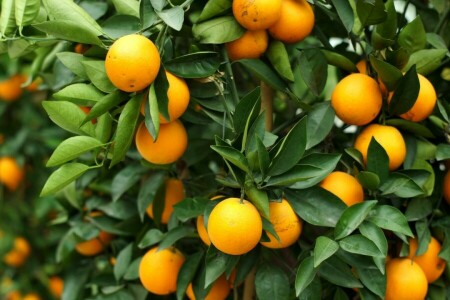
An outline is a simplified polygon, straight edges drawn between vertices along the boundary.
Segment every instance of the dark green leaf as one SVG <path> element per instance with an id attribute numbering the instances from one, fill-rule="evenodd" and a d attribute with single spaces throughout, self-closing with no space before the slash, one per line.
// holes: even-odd
<path id="1" fill-rule="evenodd" d="M 419 93 L 420 85 L 418 77 L 415 66 L 411 67 L 404 76 L 399 82 L 389 103 L 389 112 L 394 115 L 402 114 L 408 111 L 413 106 L 417 99 Z"/>
<path id="2" fill-rule="evenodd" d="M 332 256 L 327 260 L 323 262 L 319 268 L 319 274 L 321 277 L 334 284 L 337 285 L 349 288 L 361 288 L 363 287 L 359 280 L 355 278 L 353 274 L 348 265 L 335 256 Z"/>
<path id="3" fill-rule="evenodd" d="M 273 88 L 277 90 L 285 92 L 288 91 L 288 87 L 284 81 L 266 64 L 262 61 L 258 59 L 242 59 L 237 61 L 244 66 L 252 72 L 259 79 L 263 81 Z"/>
<path id="4" fill-rule="evenodd" d="M 244 132 L 247 124 L 251 124 L 258 116 L 259 111 L 260 107 L 260 88 L 258 87 L 253 90 L 244 96 L 239 102 L 236 106 L 235 111 L 233 117 L 233 123 L 236 134 L 240 134 Z"/>
<path id="5" fill-rule="evenodd" d="M 100 98 L 100 100 L 91 108 L 89 112 L 86 116 L 84 121 L 83 122 L 85 123 L 90 121 L 104 114 L 118 105 L 124 100 L 124 94 L 119 91 L 114 92 L 106 95 Z"/>
<path id="6" fill-rule="evenodd" d="M 86 25 L 79 25 L 81 24 L 70 20 L 54 20 L 32 25 L 37 29 L 55 37 L 61 39 L 81 43 L 91 44 L 98 45 L 103 45 L 97 34 L 95 29 L 94 31 L 92 27 L 86 27 Z"/>
<path id="7" fill-rule="evenodd" d="M 133 244 L 131 243 L 132 244 L 128 244 L 125 248 L 121 250 L 117 256 L 116 262 L 114 266 L 114 276 L 117 281 L 119 281 L 125 274 L 131 261 L 132 257 Z"/>
<path id="8" fill-rule="evenodd" d="M 307 150 L 315 146 L 324 140 L 325 138 L 330 132 L 334 124 L 335 113 L 331 106 L 330 101 L 326 101 L 321 103 L 314 105 L 312 109 L 308 112 L 308 121 L 307 126 L 308 138 L 306 148 Z"/>
<path id="9" fill-rule="evenodd" d="M 178 226 L 169 231 L 165 234 L 158 247 L 159 251 L 167 248 L 173 245 L 174 243 L 183 238 L 191 236 L 195 233 L 195 229 L 191 227 L 183 226 Z"/>
<path id="10" fill-rule="evenodd" d="M 448 144 L 439 144 L 437 145 L 436 154 L 436 159 L 440 161 L 445 160 L 450 158 L 450 145 Z"/>
<path id="11" fill-rule="evenodd" d="M 111 194 L 113 202 L 119 200 L 122 195 L 129 189 L 138 182 L 141 176 L 147 169 L 139 164 L 131 164 L 120 170 L 114 177 L 112 181 Z"/>
<path id="12" fill-rule="evenodd" d="M 333 0 L 331 1 L 336 10 L 339 17 L 341 21 L 348 33 L 352 31 L 354 23 L 354 17 L 353 10 L 349 2 L 345 1 Z"/>
<path id="13" fill-rule="evenodd" d="M 72 52 L 60 52 L 56 54 L 58 58 L 63 64 L 66 67 L 79 77 L 87 79 L 87 76 L 84 67 L 82 63 L 83 61 L 89 59 L 80 54 Z"/>
<path id="14" fill-rule="evenodd" d="M 324 54 L 328 64 L 332 65 L 347 71 L 350 72 L 358 72 L 358 70 L 353 62 L 349 59 L 343 55 L 337 52 L 334 52 L 329 50 L 321 49 L 321 52 Z"/>
<path id="15" fill-rule="evenodd" d="M 158 135 L 160 126 L 159 117 L 160 117 L 158 101 L 156 95 L 155 84 L 152 84 L 149 90 L 147 103 L 145 103 L 145 126 L 154 140 L 157 140 Z"/>
<path id="16" fill-rule="evenodd" d="M 232 2 L 231 0 L 209 0 L 206 4 L 201 13 L 197 21 L 202 22 L 207 20 L 213 17 L 221 14 L 225 12 L 231 8 Z"/>
<path id="17" fill-rule="evenodd" d="M 368 147 L 367 162 L 367 170 L 377 175 L 381 183 L 385 182 L 389 175 L 389 157 L 386 152 L 384 148 L 378 143 L 373 136 Z"/>
<path id="18" fill-rule="evenodd" d="M 416 221 L 424 218 L 431 214 L 433 210 L 433 204 L 429 199 L 425 198 L 414 198 L 409 203 L 406 210 L 405 215 L 408 221 Z"/>
<path id="19" fill-rule="evenodd" d="M 64 278 L 64 288 L 62 294 L 62 299 L 67 300 L 78 300 L 80 299 L 79 295 L 84 295 L 83 291 L 85 287 L 85 285 L 88 280 L 90 274 L 91 264 L 85 264 L 79 263 L 71 269 L 71 270 Z"/>
<path id="20" fill-rule="evenodd" d="M 149 230 L 148 230 L 139 242 L 138 246 L 141 250 L 142 249 L 158 244 L 164 237 L 164 232 L 163 234 L 160 230 L 153 228 Z"/>
<path id="21" fill-rule="evenodd" d="M 137 17 L 139 17 L 139 2 L 135 0 L 112 0 L 112 2 L 118 13 L 122 15 L 129 15 Z"/>
<path id="22" fill-rule="evenodd" d="M 285 46 L 282 42 L 276 40 L 270 41 L 270 43 L 268 48 L 265 53 L 265 54 L 271 63 L 274 68 L 282 78 L 292 82 L 294 81 L 294 77 L 289 58 L 288 53 Z"/>
<path id="23" fill-rule="evenodd" d="M 188 286 L 193 280 L 199 266 L 203 258 L 204 252 L 196 252 L 188 257 L 182 266 L 178 275 L 177 282 L 177 290 L 176 294 L 178 300 L 183 300 L 185 296 L 185 292 Z"/>
<path id="24" fill-rule="evenodd" d="M 385 124 L 393 126 L 399 129 L 407 131 L 417 135 L 420 136 L 427 138 L 435 138 L 435 137 L 432 131 L 427 127 L 419 123 L 402 119 L 388 119 L 390 120 L 386 120 Z"/>
<path id="25" fill-rule="evenodd" d="M 383 231 L 377 226 L 370 222 L 366 221 L 359 225 L 359 230 L 363 236 L 364 236 L 370 240 L 376 245 L 379 250 L 383 255 L 387 255 L 388 247 L 388 243 L 385 236 Z"/>
<path id="26" fill-rule="evenodd" d="M 272 266 L 268 264 L 264 264 L 258 267 L 255 278 L 255 284 L 256 294 L 259 299 L 287 300 L 289 299 L 290 292 L 289 283 L 289 278 L 285 272 L 279 268 Z"/>
<path id="27" fill-rule="evenodd" d="M 372 34 L 372 44 L 376 50 L 380 50 L 392 46 L 395 42 L 395 37 L 397 29 L 397 15 L 394 4 L 394 0 L 390 0 L 385 3 L 387 13 L 387 17 L 385 21 L 377 25 L 376 25 L 375 29 Z"/>
<path id="28" fill-rule="evenodd" d="M 247 160 L 243 154 L 237 150 L 231 147 L 227 146 L 216 146 L 212 145 L 211 148 L 219 154 L 225 159 L 227 160 L 245 172 L 249 172 L 249 168 Z"/>
<path id="29" fill-rule="evenodd" d="M 296 296 L 298 297 L 313 280 L 317 272 L 317 271 L 314 267 L 314 258 L 313 256 L 309 256 L 301 262 L 297 270 L 297 272 L 295 282 L 295 286 Z"/>
<path id="30" fill-rule="evenodd" d="M 408 23 L 400 32 L 397 39 L 399 46 L 407 50 L 410 54 L 420 50 L 424 49 L 426 45 L 426 33 L 420 16 L 417 16 L 413 21 Z"/>
<path id="31" fill-rule="evenodd" d="M 218 54 L 215 52 L 209 52 L 205 51 L 203 52 L 198 52 L 185 55 L 177 57 L 164 63 L 164 68 L 177 76 L 185 78 L 202 78 L 210 76 L 214 74 L 218 69 L 220 65 L 220 60 Z"/>
<path id="32" fill-rule="evenodd" d="M 60 190 L 67 185 L 75 180 L 86 172 L 89 168 L 89 166 L 83 164 L 77 163 L 69 163 L 62 166 L 51 174 L 47 180 L 42 190 L 40 195 L 41 197 L 52 194 Z"/>
<path id="33" fill-rule="evenodd" d="M 393 194 L 399 197 L 404 198 L 410 198 L 422 195 L 424 194 L 424 190 L 413 180 L 408 176 L 398 172 L 390 174 L 389 178 L 385 182 L 385 183 L 380 186 L 380 191 L 381 189 L 383 195 Z"/>
<path id="34" fill-rule="evenodd" d="M 316 243 L 314 249 L 314 268 L 318 267 L 321 263 L 330 257 L 334 254 L 339 250 L 339 244 L 335 241 L 325 236 L 321 236 L 316 239 Z"/>
<path id="35" fill-rule="evenodd" d="M 371 64 L 377 73 L 382 82 L 386 85 L 387 89 L 390 91 L 394 90 L 402 78 L 403 76 L 401 71 L 394 66 L 385 61 L 379 59 L 371 55 L 370 60 Z"/>
<path id="36" fill-rule="evenodd" d="M 364 201 L 360 203 L 357 203 L 345 209 L 336 225 L 335 230 L 335 239 L 341 239 L 347 236 L 353 232 L 364 220 L 376 204 L 378 202 L 375 200 L 368 201 Z"/>
<path id="37" fill-rule="evenodd" d="M 406 235 L 412 237 L 413 235 L 407 221 L 406 217 L 396 208 L 392 206 L 386 205 L 381 205 L 375 207 L 369 214 L 367 220 L 384 229 L 389 230 Z"/>
<path id="38" fill-rule="evenodd" d="M 258 210 L 262 215 L 264 217 L 269 220 L 269 201 L 268 196 L 266 191 L 256 188 L 253 183 L 247 184 L 249 183 L 246 183 L 245 188 L 245 193 L 247 196 L 249 201 L 253 203 Z"/>
<path id="39" fill-rule="evenodd" d="M 369 239 L 362 235 L 356 234 L 352 235 L 346 237 L 339 241 L 340 248 L 347 252 L 362 255 L 368 256 L 383 257 L 384 255 L 380 251 L 376 245 Z"/>
<path id="40" fill-rule="evenodd" d="M 373 268 L 356 268 L 361 281 L 365 286 L 367 288 L 372 292 L 379 296 L 380 298 L 384 299 L 386 287 L 386 276 L 380 273 L 381 272 L 377 269 L 372 267 Z"/>
<path id="41" fill-rule="evenodd" d="M 380 180 L 378 176 L 374 173 L 365 171 L 360 171 L 356 176 L 357 179 L 364 188 L 371 190 L 377 190 L 380 184 Z"/>
<path id="42" fill-rule="evenodd" d="M 327 61 L 325 56 L 322 52 L 315 49 L 306 49 L 301 52 L 299 58 L 299 66 L 302 71 L 301 72 L 302 77 L 309 89 L 315 96 L 319 96 L 323 90 L 325 86 L 327 79 Z"/>
<path id="43" fill-rule="evenodd" d="M 140 1 L 140 8 L 139 12 L 141 23 L 141 27 L 143 30 L 148 28 L 152 26 L 158 19 L 158 17 L 152 5 L 151 1 Z"/>
<path id="44" fill-rule="evenodd" d="M 108 93 L 115 92 L 116 88 L 111 82 L 108 77 L 106 73 L 105 66 L 105 62 L 103 61 L 91 60 L 93 61 L 83 61 L 82 64 L 84 65 L 86 73 L 93 85 L 103 92 Z"/>
<path id="45" fill-rule="evenodd" d="M 119 38 L 125 35 L 133 34 L 139 32 L 141 27 L 140 20 L 136 17 L 128 15 L 113 15 L 105 21 L 102 25 L 105 32 L 110 38 L 115 39 Z"/>
<path id="46" fill-rule="evenodd" d="M 210 44 L 221 44 L 232 41 L 238 38 L 243 34 L 245 30 L 238 23 L 233 16 L 225 16 L 216 18 L 197 24 L 195 24 L 192 29 L 193 36 L 201 43 Z"/>
<path id="47" fill-rule="evenodd" d="M 222 252 L 217 250 L 214 246 L 209 246 L 206 256 L 206 276 L 204 286 L 205 289 L 211 284 L 216 281 L 218 277 L 219 277 L 231 266 L 235 266 L 239 260 L 239 256 L 228 255 Z"/>
<path id="48" fill-rule="evenodd" d="M 165 180 L 165 173 L 159 172 L 153 174 L 141 184 L 141 187 L 139 191 L 137 202 L 138 209 L 141 220 L 143 220 L 145 214 L 148 207 L 153 201 L 158 191 L 163 184 Z"/>
<path id="49" fill-rule="evenodd" d="M 159 11 L 157 10 L 156 12 L 161 19 L 170 27 L 178 31 L 180 31 L 183 25 L 184 19 L 184 11 L 182 7 L 180 6 L 175 6 L 173 7 L 165 10 Z"/>
<path id="50" fill-rule="evenodd" d="M 382 0 L 362 0 L 356 2 L 356 8 L 359 19 L 363 27 L 370 25 L 375 25 L 384 22 L 387 18 L 387 14 L 385 6 Z"/>
<path id="51" fill-rule="evenodd" d="M 123 278 L 126 280 L 134 280 L 139 278 L 139 267 L 142 257 L 140 257 L 136 259 L 132 261 L 132 262 L 128 267 L 127 271 L 125 274 Z"/>

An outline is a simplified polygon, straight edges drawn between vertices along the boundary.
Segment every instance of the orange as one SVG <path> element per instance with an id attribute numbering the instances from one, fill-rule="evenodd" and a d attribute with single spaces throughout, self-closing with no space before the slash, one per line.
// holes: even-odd
<path id="1" fill-rule="evenodd" d="M 63 292 L 64 284 L 63 280 L 59 277 L 57 276 L 53 276 L 49 278 L 49 290 L 53 296 L 60 300 L 61 297 Z"/>
<path id="2" fill-rule="evenodd" d="M 230 287 L 229 283 L 226 278 L 225 275 L 221 275 L 212 285 L 211 289 L 210 290 L 204 299 L 205 300 L 225 300 L 228 296 L 230 292 Z M 192 284 L 193 283 L 190 283 L 186 291 L 187 296 L 191 300 L 196 300 L 193 289 Z"/>
<path id="3" fill-rule="evenodd" d="M 82 44 L 78 43 L 79 44 L 76 44 L 74 48 L 74 52 L 80 54 L 84 54 L 89 48 L 89 46 L 87 45 Z"/>
<path id="4" fill-rule="evenodd" d="M 382 95 L 379 87 L 376 81 L 371 77 L 365 74 L 353 73 L 339 81 L 334 90 L 331 97 L 331 104 L 337 115 L 342 121 L 348 124 L 361 126 L 370 123 L 377 116 L 381 109 L 382 103 Z"/>
<path id="5" fill-rule="evenodd" d="M 439 278 L 442 274 L 444 270 L 446 265 L 445 261 L 438 256 L 441 249 L 440 243 L 432 236 L 427 249 L 422 255 L 415 256 L 418 247 L 418 243 L 417 239 L 411 239 L 409 246 L 409 253 L 408 258 L 412 259 L 416 263 L 421 267 L 429 283 L 433 282 Z"/>
<path id="6" fill-rule="evenodd" d="M 251 202 L 237 198 L 229 198 L 222 201 L 214 207 L 209 217 L 207 227 L 208 234 L 211 241 L 214 246 L 221 251 L 227 254 L 234 255 L 240 255 L 250 251 L 259 243 L 262 233 L 262 221 L 259 212 Z"/>
<path id="7" fill-rule="evenodd" d="M 282 0 L 233 0 L 232 8 L 234 17 L 240 25 L 249 30 L 261 30 L 269 28 L 271 26 L 280 18 L 281 14 Z"/>
<path id="8" fill-rule="evenodd" d="M 175 292 L 177 287 L 177 280 L 178 274 L 185 260 L 184 255 L 177 249 L 173 247 L 158 251 L 158 247 L 154 247 L 147 252 L 143 257 L 140 263 L 139 270 L 139 278 L 144 287 L 151 293 L 159 295 L 166 295 Z"/>
<path id="9" fill-rule="evenodd" d="M 23 299 L 21 293 L 18 291 L 13 291 L 9 292 L 6 296 L 6 300 L 19 300 Z"/>
<path id="10" fill-rule="evenodd" d="M 85 256 L 94 256 L 102 252 L 106 246 L 108 246 L 112 239 L 113 239 L 113 235 L 103 231 L 100 231 L 99 236 L 95 238 L 82 242 L 78 243 L 75 248 L 78 253 Z"/>
<path id="11" fill-rule="evenodd" d="M 187 133 L 182 123 L 178 120 L 170 123 L 160 125 L 159 134 L 155 142 L 145 126 L 144 122 L 141 123 L 137 131 L 135 138 L 136 147 L 138 151 L 144 159 L 154 164 L 169 164 L 178 160 L 184 153 L 187 147 L 188 141 Z"/>
<path id="12" fill-rule="evenodd" d="M 385 300 L 424 300 L 427 293 L 428 283 L 424 273 L 418 264 L 407 258 L 394 258 L 387 263 L 386 268 L 387 283 L 386 288 Z"/>
<path id="13" fill-rule="evenodd" d="M 443 186 L 443 194 L 444 198 L 450 206 L 450 168 L 446 173 L 444 177 Z"/>
<path id="14" fill-rule="evenodd" d="M 22 94 L 22 90 L 21 86 L 26 80 L 25 76 L 24 76 L 20 74 L 16 74 L 9 78 L 0 82 L 0 100 L 8 101 L 9 102 L 17 100 L 21 95 Z"/>
<path id="15" fill-rule="evenodd" d="M 22 299 L 23 300 L 39 300 L 41 299 L 39 295 L 35 293 L 28 293 L 30 294 L 26 294 Z"/>
<path id="16" fill-rule="evenodd" d="M 296 214 L 289 203 L 285 198 L 280 202 L 269 202 L 269 211 L 270 221 L 273 225 L 275 231 L 280 239 L 279 242 L 271 233 L 267 232 L 268 237 L 270 238 L 270 242 L 261 242 L 262 245 L 269 248 L 285 248 L 290 246 L 295 243 L 298 239 L 302 231 L 302 223 L 300 219 Z"/>
<path id="17" fill-rule="evenodd" d="M 189 104 L 190 98 L 190 93 L 187 85 L 184 79 L 176 76 L 166 71 L 166 76 L 168 81 L 169 87 L 167 91 L 168 101 L 168 110 L 170 119 L 170 123 L 171 122 L 181 117 L 186 110 Z M 148 97 L 144 97 L 144 99 L 142 102 L 140 110 L 142 115 L 145 115 L 145 103 Z M 159 117 L 160 123 L 169 123 L 169 121 L 160 114 Z"/>
<path id="18" fill-rule="evenodd" d="M 280 17 L 268 30 L 273 38 L 286 43 L 296 43 L 304 39 L 312 32 L 315 21 L 315 17 L 312 8 L 306 0 L 282 0 L 281 13 Z"/>
<path id="19" fill-rule="evenodd" d="M 160 56 L 158 50 L 151 40 L 141 35 L 135 34 L 130 34 L 122 37 L 115 41 L 108 51 L 105 62 L 106 74 L 113 84 L 119 89 L 128 92 L 135 92 L 143 89 L 150 85 L 155 79 L 158 73 L 160 66 Z"/>
<path id="20" fill-rule="evenodd" d="M 12 267 L 19 267 L 23 265 L 30 254 L 31 250 L 30 246 L 28 242 L 25 238 L 21 237 L 16 237 L 14 241 L 12 249 L 4 255 L 3 259 L 6 264 Z"/>
<path id="21" fill-rule="evenodd" d="M 259 58 L 266 50 L 268 46 L 268 33 L 264 30 L 258 30 L 254 31 L 247 31 L 239 38 L 235 40 L 225 44 L 227 52 L 229 57 L 231 61 L 242 59 Z"/>
<path id="22" fill-rule="evenodd" d="M 363 59 L 361 59 L 356 65 L 356 67 L 360 73 L 368 75 L 367 65 L 367 61 Z M 381 79 L 382 78 L 378 77 L 378 83 L 383 96 L 387 95 L 388 93 L 388 91 L 385 85 Z"/>
<path id="23" fill-rule="evenodd" d="M 168 178 L 165 183 L 165 190 L 164 209 L 161 218 L 161 223 L 167 224 L 174 210 L 173 205 L 174 205 L 181 201 L 185 198 L 184 187 L 182 181 L 178 179 L 172 178 Z M 153 203 L 148 206 L 146 211 L 149 217 L 153 219 Z"/>
<path id="24" fill-rule="evenodd" d="M 23 180 L 24 176 L 24 172 L 23 168 L 19 166 L 16 160 L 12 157 L 0 157 L 0 183 L 4 184 L 10 191 L 15 191 Z"/>
<path id="25" fill-rule="evenodd" d="M 364 200 L 364 193 L 363 189 L 361 185 L 356 178 L 344 172 L 338 171 L 334 171 L 327 176 L 320 184 L 321 187 L 327 190 L 335 195 L 339 198 L 348 206 L 365 201 Z"/>
<path id="26" fill-rule="evenodd" d="M 395 127 L 384 125 L 375 124 L 371 124 L 364 129 L 356 138 L 354 146 L 357 150 L 361 152 L 365 163 L 367 162 L 367 154 L 369 145 L 372 137 L 383 147 L 387 154 L 389 158 L 389 168 L 391 171 L 397 169 L 404 162 L 406 155 L 406 145 L 404 140 L 401 134 Z"/>
<path id="27" fill-rule="evenodd" d="M 204 217 L 201 215 L 197 217 L 196 224 L 198 234 L 202 241 L 208 246 L 210 246 L 211 242 L 207 231 L 204 225 Z"/>

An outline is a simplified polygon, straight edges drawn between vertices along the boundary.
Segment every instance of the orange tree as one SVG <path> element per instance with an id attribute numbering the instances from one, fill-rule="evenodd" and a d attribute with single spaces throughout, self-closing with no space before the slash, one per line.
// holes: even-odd
<path id="1" fill-rule="evenodd" d="M 39 194 L 45 199 L 55 195 L 62 208 L 55 223 L 67 228 L 55 252 L 56 265 L 65 271 L 62 299 L 254 299 L 348 299 L 356 297 L 363 299 L 443 299 L 450 293 L 446 263 L 450 258 L 449 222 L 450 176 L 444 176 L 450 154 L 448 143 L 450 29 L 448 1 L 395 1 L 215 0 L 204 1 L 128 0 L 97 1 L 43 0 L 2 0 L 0 20 L 1 51 L 32 61 L 28 81 L 41 77 L 51 93 L 42 105 L 51 120 L 71 135 L 60 143 L 45 163 L 53 170 Z"/>

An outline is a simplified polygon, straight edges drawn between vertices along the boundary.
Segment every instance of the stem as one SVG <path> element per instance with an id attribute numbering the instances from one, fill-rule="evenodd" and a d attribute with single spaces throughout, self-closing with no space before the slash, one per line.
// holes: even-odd
<path id="1" fill-rule="evenodd" d="M 251 300 L 255 299 L 255 282 L 256 268 L 253 268 L 247 276 L 244 283 L 243 300 Z"/>
<path id="2" fill-rule="evenodd" d="M 235 104 L 239 103 L 239 98 L 238 93 L 234 79 L 234 76 L 229 58 L 225 47 L 222 47 L 222 54 L 225 61 L 227 83 L 229 84 L 232 98 Z"/>
<path id="3" fill-rule="evenodd" d="M 266 131 L 272 131 L 273 127 L 273 99 L 274 93 L 273 89 L 264 82 L 261 82 L 261 111 L 265 111 L 266 112 L 265 119 L 265 125 Z"/>

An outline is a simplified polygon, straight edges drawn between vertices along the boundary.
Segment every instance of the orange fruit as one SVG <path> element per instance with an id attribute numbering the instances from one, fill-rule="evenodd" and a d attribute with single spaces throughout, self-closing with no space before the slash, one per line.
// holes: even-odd
<path id="1" fill-rule="evenodd" d="M 211 289 L 210 290 L 204 299 L 205 300 L 225 300 L 228 296 L 230 292 L 230 287 L 229 283 L 226 278 L 225 275 L 221 275 L 212 285 Z M 187 296 L 191 300 L 196 300 L 193 289 L 192 284 L 193 283 L 190 283 L 186 291 Z"/>
<path id="2" fill-rule="evenodd" d="M 428 245 L 428 249 L 421 255 L 415 256 L 416 252 L 418 248 L 418 243 L 417 239 L 410 239 L 409 249 L 409 253 L 408 258 L 412 259 L 416 263 L 421 267 L 427 279 L 428 283 L 434 282 L 436 280 L 441 276 L 446 266 L 446 262 L 438 256 L 441 249 L 440 243 L 432 236 L 430 242 Z"/>
<path id="3" fill-rule="evenodd" d="M 331 97 L 331 104 L 337 115 L 342 121 L 348 124 L 361 126 L 370 123 L 377 116 L 381 109 L 382 103 L 382 95 L 379 87 L 376 81 L 371 77 L 365 74 L 353 73 L 339 81 L 334 90 Z"/>
<path id="4" fill-rule="evenodd" d="M 174 205 L 181 201 L 185 198 L 184 187 L 182 181 L 174 178 L 170 178 L 165 181 L 165 191 L 164 208 L 163 212 L 161 216 L 161 224 L 167 224 L 174 210 L 173 205 Z M 146 211 L 149 217 L 153 219 L 153 203 L 148 206 Z"/>
<path id="5" fill-rule="evenodd" d="M 444 175 L 443 186 L 443 194 L 444 198 L 450 206 L 450 168 L 448 171 L 447 169 L 445 176 Z"/>
<path id="6" fill-rule="evenodd" d="M 367 154 L 369 145 L 372 137 L 383 147 L 387 154 L 389 158 L 389 168 L 391 171 L 397 169 L 404 162 L 406 155 L 406 145 L 404 140 L 401 134 L 395 127 L 384 125 L 375 124 L 371 124 L 364 129 L 356 138 L 354 146 L 357 150 L 361 152 L 365 163 L 367 162 Z"/>
<path id="7" fill-rule="evenodd" d="M 288 247 L 295 243 L 298 239 L 302 231 L 302 223 L 300 219 L 296 214 L 289 203 L 285 198 L 280 202 L 275 202 L 273 201 L 269 203 L 269 211 L 270 221 L 273 225 L 275 231 L 280 239 L 279 242 L 271 233 L 267 232 L 267 234 L 270 240 L 269 242 L 261 242 L 262 245 L 269 248 L 275 248 L 275 249 Z"/>
<path id="8" fill-rule="evenodd" d="M 64 282 L 63 281 L 60 277 L 56 276 L 53 276 L 49 278 L 49 290 L 54 297 L 58 299 L 60 299 L 62 295 L 64 286 Z"/>
<path id="9" fill-rule="evenodd" d="M 145 126 L 144 122 L 141 123 L 137 131 L 135 138 L 136 146 L 138 151 L 144 159 L 154 164 L 169 164 L 178 160 L 184 153 L 187 147 L 188 140 L 187 133 L 182 123 L 178 120 L 170 123 L 160 125 L 159 134 L 155 142 Z"/>
<path id="10" fill-rule="evenodd" d="M 23 300 L 41 300 L 40 296 L 38 294 L 34 293 L 28 293 L 30 294 L 26 294 L 22 299 Z"/>
<path id="11" fill-rule="evenodd" d="M 211 242 L 207 231 L 205 226 L 204 225 L 204 217 L 201 215 L 197 217 L 196 224 L 198 234 L 202 241 L 208 246 L 210 246 Z"/>
<path id="12" fill-rule="evenodd" d="M 12 267 L 19 267 L 23 265 L 30 254 L 31 252 L 31 248 L 28 242 L 25 238 L 21 237 L 16 237 L 14 240 L 13 246 L 11 250 L 4 255 L 3 259 L 6 264 Z"/>
<path id="13" fill-rule="evenodd" d="M 281 12 L 282 0 L 233 0 L 232 6 L 233 14 L 238 23 L 248 30 L 261 30 L 266 29 L 273 25 L 281 16 Z"/>
<path id="14" fill-rule="evenodd" d="M 19 300 L 23 299 L 21 293 L 18 291 L 13 291 L 9 292 L 6 296 L 6 300 Z"/>
<path id="15" fill-rule="evenodd" d="M 143 257 L 140 263 L 139 270 L 139 278 L 144 287 L 151 293 L 159 295 L 166 295 L 175 292 L 177 287 L 177 280 L 178 274 L 185 260 L 184 255 L 177 249 L 173 247 L 158 251 L 158 247 L 154 247 L 147 252 Z"/>
<path id="16" fill-rule="evenodd" d="M 113 235 L 103 231 L 100 231 L 99 235 L 95 238 L 82 242 L 78 243 L 75 248 L 78 253 L 85 256 L 94 256 L 102 252 L 106 246 L 108 246 L 112 239 L 113 239 Z"/>
<path id="17" fill-rule="evenodd" d="M 364 74 L 369 75 L 367 69 L 367 61 L 363 59 L 361 59 L 356 65 L 356 67 L 360 73 Z M 388 95 L 388 91 L 387 88 L 379 76 L 378 79 L 378 84 L 382 93 L 383 96 Z"/>
<path id="18" fill-rule="evenodd" d="M 0 157 L 0 183 L 5 185 L 10 191 L 15 191 L 23 180 L 24 176 L 24 170 L 17 162 L 13 157 L 9 157 L 5 156 L 6 157 Z"/>
<path id="19" fill-rule="evenodd" d="M 315 17 L 312 8 L 306 0 L 283 0 L 281 7 L 281 14 L 279 19 L 272 25 L 268 29 L 272 37 L 277 40 L 287 43 L 295 43 L 304 39 L 312 32 L 315 21 Z"/>
<path id="20" fill-rule="evenodd" d="M 214 246 L 221 251 L 227 254 L 234 255 L 240 255 L 250 251 L 259 243 L 262 233 L 262 221 L 259 212 L 251 202 L 237 198 L 229 198 L 222 201 L 214 207 L 209 217 L 207 227 L 208 234 L 211 241 Z"/>
<path id="21" fill-rule="evenodd" d="M 364 201 L 364 193 L 363 189 L 361 185 L 356 178 L 351 175 L 344 172 L 338 171 L 334 171 L 327 176 L 320 184 L 321 187 L 332 193 L 342 200 L 348 207 L 354 204 L 359 203 Z"/>
<path id="22" fill-rule="evenodd" d="M 121 37 L 114 42 L 108 51 L 105 62 L 106 74 L 113 84 L 119 89 L 128 92 L 135 92 L 143 89 L 150 85 L 155 79 L 159 71 L 160 65 L 160 56 L 158 50 L 151 40 L 141 35 L 136 34 L 132 34 Z"/>
<path id="23" fill-rule="evenodd" d="M 387 283 L 386 288 L 385 300 L 424 300 L 427 293 L 428 285 L 426 277 L 419 265 L 407 258 L 394 258 L 387 263 L 386 268 Z"/>
<path id="24" fill-rule="evenodd" d="M 239 38 L 233 41 L 226 43 L 225 46 L 230 60 L 234 61 L 234 60 L 254 58 L 259 58 L 266 50 L 268 46 L 268 33 L 264 30 L 258 30 L 252 31 L 248 30 Z"/>
<path id="25" fill-rule="evenodd" d="M 88 45 L 84 45 L 84 44 L 79 43 L 77 44 L 76 44 L 74 48 L 74 52 L 80 54 L 84 54 L 89 48 L 89 46 Z"/>
<path id="26" fill-rule="evenodd" d="M 16 74 L 9 78 L 0 82 L 0 100 L 8 101 L 9 102 L 17 100 L 21 95 L 22 94 L 22 90 L 21 86 L 26 80 L 25 76 L 24 76 L 20 74 Z"/>

